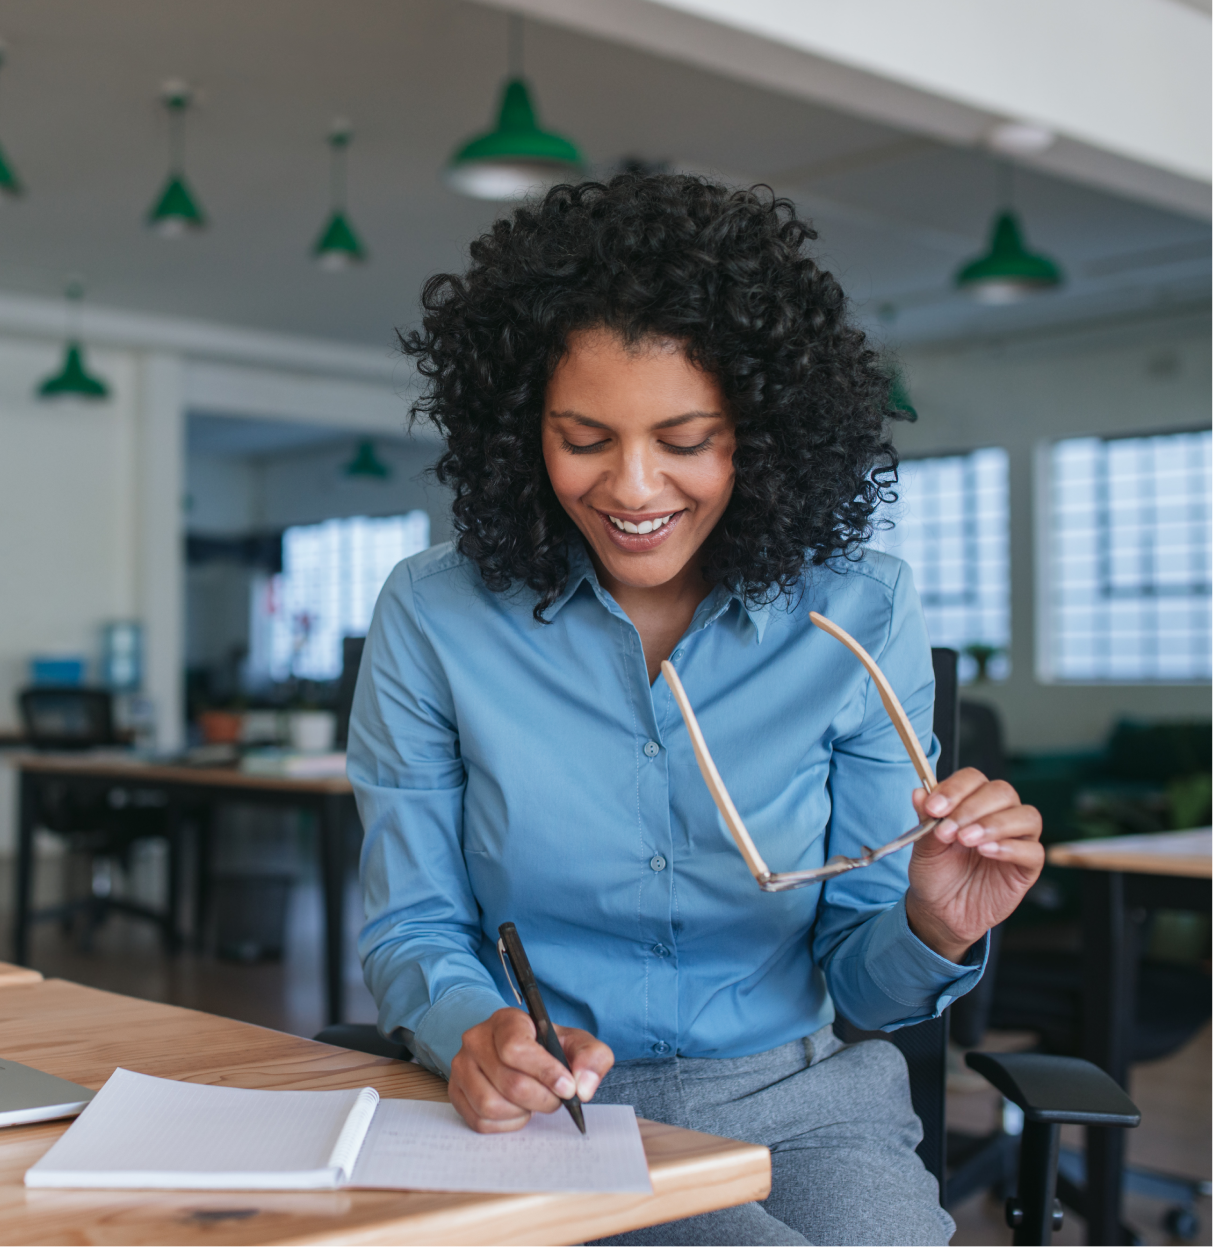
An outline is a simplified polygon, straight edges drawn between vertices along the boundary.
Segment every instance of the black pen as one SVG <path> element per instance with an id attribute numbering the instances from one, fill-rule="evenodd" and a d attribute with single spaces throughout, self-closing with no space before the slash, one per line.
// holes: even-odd
<path id="1" fill-rule="evenodd" d="M 513 983 L 510 979 L 510 967 L 518 984 L 515 994 L 525 1004 L 535 1028 L 538 1042 L 572 1074 L 571 1068 L 548 1015 L 534 975 L 514 923 L 508 922 L 499 926 L 498 950 L 507 978 L 513 989 Z M 586 1132 L 582 1105 L 575 1092 L 572 1098 L 561 1100 L 583 1136 Z"/>

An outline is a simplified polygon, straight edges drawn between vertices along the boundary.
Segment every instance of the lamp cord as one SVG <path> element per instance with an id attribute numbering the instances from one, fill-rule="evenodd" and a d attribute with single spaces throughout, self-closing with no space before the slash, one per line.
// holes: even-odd
<path id="1" fill-rule="evenodd" d="M 519 79 L 523 77 L 524 67 L 524 20 L 521 15 L 515 13 L 509 16 L 508 63 L 509 74 L 511 79 Z"/>

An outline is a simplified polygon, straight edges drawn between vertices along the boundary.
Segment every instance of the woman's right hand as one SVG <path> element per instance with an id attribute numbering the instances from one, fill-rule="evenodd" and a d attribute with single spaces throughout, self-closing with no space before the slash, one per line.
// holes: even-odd
<path id="1" fill-rule="evenodd" d="M 561 1099 L 571 1098 L 575 1091 L 582 1103 L 590 1100 L 615 1060 L 611 1049 L 584 1030 L 558 1026 L 554 1028 L 571 1067 L 572 1075 L 537 1042 L 534 1025 L 526 1012 L 507 1006 L 463 1034 L 461 1048 L 452 1062 L 449 1090 L 451 1101 L 471 1128 L 482 1133 L 510 1132 L 524 1127 L 533 1112 L 549 1113 L 561 1107 Z"/>

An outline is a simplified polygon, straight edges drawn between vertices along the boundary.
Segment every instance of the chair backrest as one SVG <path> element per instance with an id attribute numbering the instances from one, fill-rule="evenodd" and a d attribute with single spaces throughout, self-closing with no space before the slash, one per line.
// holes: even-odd
<path id="1" fill-rule="evenodd" d="M 922 1122 L 923 1136 L 917 1151 L 925 1166 L 938 1179 L 941 1203 L 946 1199 L 946 1123 L 945 1106 L 948 1015 L 946 1011 L 939 1017 L 888 1033 L 861 1031 L 841 1017 L 835 1023 L 835 1031 L 846 1043 L 872 1038 L 891 1042 L 900 1049 L 907 1062 L 913 1108 Z M 934 647 L 931 652 L 935 678 L 933 730 L 942 748 L 936 768 L 937 778 L 942 780 L 956 770 L 959 738 L 958 655 L 955 650 Z"/>
<path id="2" fill-rule="evenodd" d="M 114 744 L 116 740 L 113 725 L 112 695 L 108 690 L 76 687 L 37 686 L 20 691 L 19 703 L 26 737 L 30 744 L 39 749 L 83 749 Z"/>
<path id="3" fill-rule="evenodd" d="M 339 748 L 346 748 L 348 741 L 348 733 L 354 695 L 361 658 L 366 640 L 365 636 L 348 636 L 343 639 L 343 665 L 336 700 L 336 711 L 337 721 L 335 741 Z"/>
<path id="4" fill-rule="evenodd" d="M 923 1138 L 917 1150 L 924 1164 L 939 1182 L 941 1204 L 946 1198 L 946 1071 L 949 1018 L 946 1010 L 941 1016 L 891 1033 L 889 1037 L 905 1056 L 908 1065 L 913 1106 L 923 1125 Z M 933 730 L 942 748 L 936 768 L 937 780 L 945 779 L 957 769 L 959 740 L 958 652 L 947 648 L 933 648 L 931 652 L 935 679 Z"/>

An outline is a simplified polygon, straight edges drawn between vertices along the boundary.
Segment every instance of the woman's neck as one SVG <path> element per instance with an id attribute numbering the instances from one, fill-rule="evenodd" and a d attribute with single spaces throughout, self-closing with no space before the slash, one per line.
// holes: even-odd
<path id="1" fill-rule="evenodd" d="M 621 582 L 610 575 L 591 550 L 590 554 L 600 583 L 612 596 L 636 627 L 641 639 L 650 685 L 654 683 L 660 671 L 661 662 L 667 659 L 689 625 L 697 608 L 713 587 L 704 577 L 696 559 L 692 559 L 674 579 L 659 585 L 639 587 Z"/>

